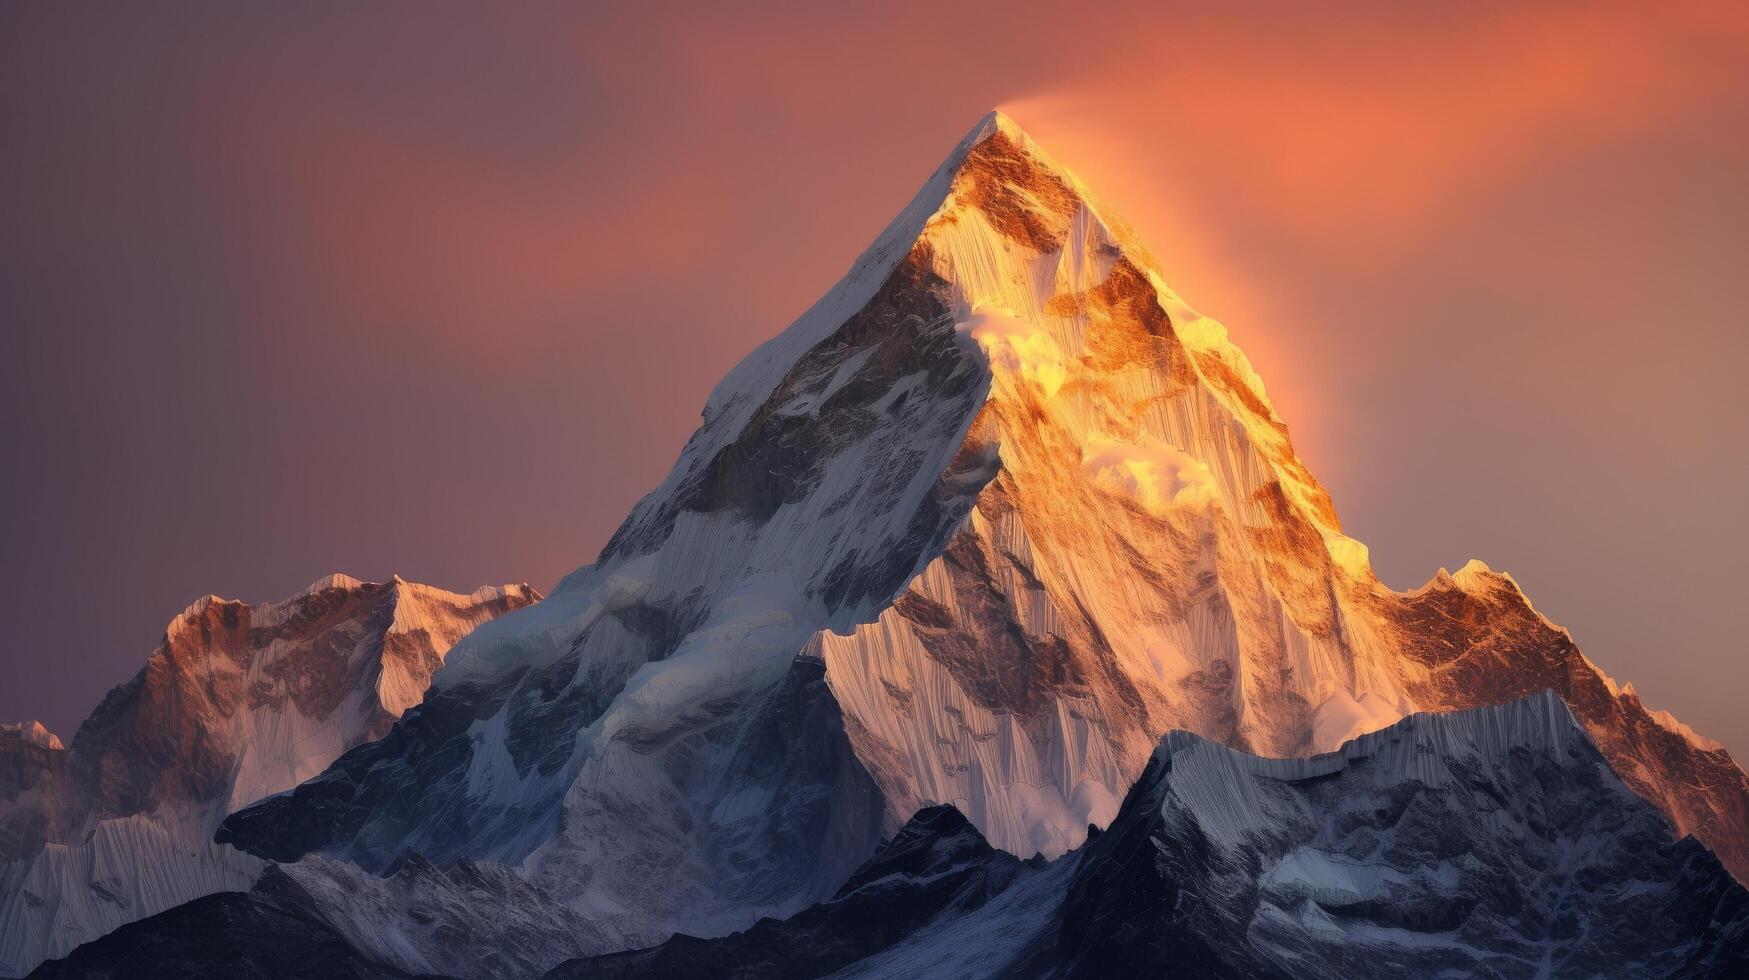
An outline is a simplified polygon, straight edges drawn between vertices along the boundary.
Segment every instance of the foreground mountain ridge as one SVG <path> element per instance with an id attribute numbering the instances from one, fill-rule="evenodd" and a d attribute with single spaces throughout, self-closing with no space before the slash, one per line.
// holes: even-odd
<path id="1" fill-rule="evenodd" d="M 716 941 L 679 936 L 656 948 L 568 962 L 549 974 L 556 980 L 710 976 L 726 978 L 1079 977 L 1168 975 L 1322 978 L 1422 976 L 1554 977 L 1616 975 L 1683 977 L 1734 976 L 1749 968 L 1749 894 L 1694 839 L 1672 840 L 1663 817 L 1617 779 L 1558 697 L 1547 692 L 1506 705 L 1446 714 L 1416 714 L 1322 756 L 1286 760 L 1251 756 L 1180 731 L 1162 740 L 1109 830 L 1052 864 L 1025 862 L 989 847 L 963 817 L 947 806 L 922 811 L 827 903 Z"/>
<path id="2" fill-rule="evenodd" d="M 204 894 L 248 888 L 265 865 L 259 859 L 211 842 L 213 830 L 228 812 L 317 774 L 346 749 L 385 734 L 399 715 L 420 699 L 431 675 L 454 642 L 480 622 L 539 599 L 527 585 L 486 587 L 464 596 L 398 578 L 379 584 L 331 574 L 286 600 L 255 605 L 206 595 L 169 621 L 162 640 L 135 678 L 111 691 L 66 746 L 36 723 L 0 730 L 0 800 L 0 975 L 20 976 L 38 963 L 124 924 Z"/>
<path id="3" fill-rule="evenodd" d="M 349 865 L 382 872 L 406 858 L 507 868 L 589 926 L 584 953 L 649 945 L 679 929 L 721 934 L 826 899 L 912 812 L 950 802 L 997 848 L 1059 856 L 1111 819 L 1164 733 L 1178 728 L 1261 755 L 1306 756 L 1419 711 L 1467 709 L 1557 690 L 1625 782 L 1740 873 L 1749 867 L 1749 780 L 1730 758 L 1611 682 L 1501 574 L 1475 562 L 1406 594 L 1384 588 L 1294 449 L 1257 376 L 1221 326 L 1179 300 L 1135 238 L 1007 118 L 993 114 L 971 132 L 845 278 L 783 334 L 761 346 L 720 382 L 673 471 L 629 516 L 594 563 L 566 578 L 546 602 L 482 626 L 453 649 L 422 703 L 318 777 L 231 816 L 218 838 L 275 861 L 322 855 L 285 870 L 319 892 Z M 440 950 L 397 953 L 409 973 L 451 967 Z M 370 900 L 373 930 L 410 901 L 385 892 Z M 326 887 L 344 902 L 359 889 Z"/>
<path id="4" fill-rule="evenodd" d="M 1553 691 L 1504 705 L 1447 714 L 1416 714 L 1318 757 L 1258 758 L 1180 731 L 1161 740 L 1108 830 L 1052 863 L 995 850 L 953 806 L 929 807 L 915 815 L 824 903 L 719 939 L 677 936 L 653 948 L 566 961 L 546 975 L 552 979 L 684 978 L 1100 977 L 1130 975 L 1336 978 L 1418 976 L 1563 977 L 1723 977 L 1749 970 L 1749 895 L 1696 840 L 1674 840 L 1662 815 L 1623 786 Z M 41 969 L 47 978 L 210 976 L 229 971 L 280 977 L 291 962 L 343 977 L 405 977 L 413 974 L 331 927 L 327 903 L 273 867 L 250 892 L 209 896 L 121 930 Z M 476 870 L 472 888 L 493 887 Z"/>

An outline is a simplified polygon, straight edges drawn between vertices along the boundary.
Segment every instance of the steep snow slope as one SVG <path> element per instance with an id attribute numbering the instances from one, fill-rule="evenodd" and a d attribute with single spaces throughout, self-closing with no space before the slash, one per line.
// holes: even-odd
<path id="1" fill-rule="evenodd" d="M 1749 781 L 1723 753 L 1665 724 L 1607 681 L 1504 578 L 1476 565 L 1406 595 L 1383 588 L 1293 448 L 1256 375 L 1220 325 L 1185 306 L 1130 234 L 1007 119 L 992 114 L 969 135 L 846 277 L 784 333 L 756 350 L 717 387 L 673 472 L 630 515 L 594 564 L 572 574 L 545 604 L 486 626 L 457 646 L 426 699 L 379 742 L 351 753 L 320 777 L 231 817 L 220 838 L 281 861 L 313 851 L 382 869 L 410 849 L 441 865 L 460 859 L 508 864 L 625 945 L 677 930 L 721 931 L 825 897 L 903 817 L 926 803 L 953 803 L 1001 849 L 1059 855 L 1106 820 L 1164 732 L 1179 727 L 1236 747 L 1286 756 L 1325 749 L 1417 710 L 1497 703 L 1552 686 L 1563 693 L 1628 782 L 1740 869 L 1749 867 Z"/>
<path id="2" fill-rule="evenodd" d="M 1055 977 L 1186 976 L 1337 978 L 1424 976 L 1559 977 L 1724 977 L 1749 969 L 1749 894 L 1693 839 L 1673 840 L 1663 818 L 1616 779 L 1557 696 L 1549 693 L 1502 706 L 1447 715 L 1418 714 L 1317 758 L 1276 760 L 1247 755 L 1181 732 L 1162 742 L 1109 830 L 1047 868 L 994 851 L 951 808 L 926 809 L 830 900 L 785 921 L 767 920 L 740 934 L 714 940 L 677 937 L 653 949 L 573 961 L 553 971 L 553 978 Z"/>
<path id="3" fill-rule="evenodd" d="M 382 735 L 420 695 L 448 649 L 478 623 L 538 599 L 526 586 L 486 588 L 465 597 L 401 580 L 376 585 L 337 575 L 323 579 L 290 600 L 253 606 L 208 595 L 170 621 L 162 643 L 135 679 L 113 690 L 80 729 L 68 751 L 41 727 L 0 729 L 0 761 L 19 758 L 15 740 L 37 750 L 33 769 L 0 772 L 5 835 L 0 841 L 0 973 L 13 976 L 125 923 L 203 894 L 249 887 L 263 865 L 258 859 L 211 842 L 212 831 L 229 811 L 317 774 L 349 747 Z"/>
<path id="4" fill-rule="evenodd" d="M 993 377 L 973 435 L 998 447 L 1000 467 L 947 547 L 874 623 L 822 641 L 833 689 L 843 704 L 856 747 L 899 814 L 929 802 L 954 802 L 998 845 L 1018 853 L 1057 854 L 1113 815 L 1116 798 L 1162 731 L 1181 727 L 1232 745 L 1284 756 L 1324 750 L 1412 711 L 1499 703 L 1552 686 L 1564 693 L 1627 781 L 1741 870 L 1749 865 L 1749 782 L 1717 745 L 1689 738 L 1614 691 L 1560 630 L 1538 615 L 1511 581 L 1478 563 L 1408 595 L 1386 590 L 1372 573 L 1363 547 L 1342 534 L 1331 501 L 1298 459 L 1256 376 L 1219 324 L 1192 311 L 1164 285 L 1148 256 L 1076 181 L 1001 120 L 962 165 L 956 191 L 923 239 Z"/>

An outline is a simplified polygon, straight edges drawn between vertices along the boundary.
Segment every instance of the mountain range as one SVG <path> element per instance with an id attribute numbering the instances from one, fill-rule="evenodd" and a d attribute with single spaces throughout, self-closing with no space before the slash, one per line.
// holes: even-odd
<path id="1" fill-rule="evenodd" d="M 135 678 L 111 691 L 66 747 L 38 723 L 0 728 L 0 973 L 15 976 L 126 923 L 209 893 L 249 888 L 265 865 L 258 859 L 211 840 L 225 814 L 317 774 L 345 750 L 386 733 L 402 712 L 417 702 L 449 647 L 481 621 L 532 604 L 539 595 L 525 586 L 487 587 L 465 597 L 397 579 L 378 585 L 334 574 L 283 602 L 254 605 L 207 595 L 170 620 L 161 643 Z"/>
<path id="2" fill-rule="evenodd" d="M 413 669 L 385 655 L 401 613 L 365 613 L 423 586 L 331 584 L 272 608 L 196 603 L 139 679 L 110 696 L 64 752 L 34 728 L 0 731 L 7 858 L 59 884 L 6 891 L 4 963 L 16 971 L 153 911 L 42 973 L 102 977 L 147 959 L 182 977 L 217 968 L 211 948 L 273 964 L 322 956 L 334 975 L 917 975 L 1089 976 L 1181 965 L 1209 976 L 1727 974 L 1743 966 L 1744 893 L 1731 876 L 1749 874 L 1749 779 L 1726 753 L 1608 677 L 1504 575 L 1476 561 L 1406 593 L 1383 586 L 1293 445 L 1258 376 L 1222 326 L 1180 300 L 1132 232 L 1004 115 L 976 125 L 838 285 L 719 383 L 675 466 L 588 564 L 537 603 L 526 588 L 447 597 Z M 27 910 L 92 906 L 100 876 L 34 870 L 58 844 L 136 813 L 173 807 L 225 870 L 95 919 Z M 152 678 L 191 658 L 174 639 L 191 633 L 223 653 L 193 675 L 210 717 L 254 719 L 257 686 L 272 722 L 214 725 L 139 706 Z M 313 596 L 357 611 L 340 644 L 268 636 Z M 107 762 L 132 732 L 170 763 Z M 137 869 L 170 861 L 132 839 L 115 847 Z"/>
<path id="3" fill-rule="evenodd" d="M 1691 977 L 1749 972 L 1749 896 L 1694 839 L 1672 840 L 1662 817 L 1616 778 L 1558 697 L 1549 691 L 1507 705 L 1446 714 L 1417 714 L 1319 757 L 1260 759 L 1179 731 L 1161 742 L 1110 827 L 1055 863 L 1027 862 L 993 848 L 950 806 L 924 809 L 830 900 L 783 922 L 768 920 L 722 940 L 676 937 L 655 948 L 567 962 L 548 976 L 570 980 L 642 977 L 1092 977 L 1188 975 L 1233 977 L 1586 976 Z"/>

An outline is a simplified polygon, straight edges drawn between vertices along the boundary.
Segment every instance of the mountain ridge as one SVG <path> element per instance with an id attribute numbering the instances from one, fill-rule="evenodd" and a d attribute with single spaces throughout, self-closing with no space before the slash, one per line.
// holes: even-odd
<path id="1" fill-rule="evenodd" d="M 1170 972 L 1229 977 L 1584 976 L 1621 972 L 1658 977 L 1729 976 L 1749 965 L 1749 894 L 1693 839 L 1674 840 L 1664 819 L 1616 778 L 1558 694 L 1547 691 L 1507 704 L 1454 713 L 1418 713 L 1311 758 L 1260 758 L 1178 730 L 1161 739 L 1110 827 L 1055 861 L 1019 858 L 992 846 L 954 806 L 936 805 L 917 812 L 827 899 L 784 919 L 767 918 L 719 939 L 677 935 L 651 947 L 565 960 L 543 974 L 552 980 L 687 977 L 1092 977 Z M 210 976 L 245 964 L 256 975 L 281 977 L 318 961 L 336 975 L 387 978 L 427 973 L 394 961 L 392 929 L 362 934 L 335 928 L 333 900 L 310 892 L 294 866 L 271 868 L 249 892 L 212 895 L 128 926 L 32 976 L 101 978 L 140 975 L 129 964 L 149 964 L 153 976 Z M 497 975 L 530 976 L 528 949 L 554 937 L 530 927 L 528 899 L 511 892 L 478 911 L 521 922 L 517 943 L 492 942 L 465 918 L 446 924 L 456 947 L 502 957 Z M 504 889 L 503 872 L 464 864 L 445 871 L 411 856 L 391 877 L 454 882 L 466 890 Z M 441 972 L 477 975 L 453 958 Z"/>
<path id="2" fill-rule="evenodd" d="M 1668 727 L 1609 683 L 1506 577 L 1474 565 L 1406 594 L 1385 589 L 1303 462 L 1250 366 L 1220 324 L 1185 305 L 1130 234 L 1004 116 L 982 120 L 839 283 L 782 334 L 753 351 L 716 386 L 674 469 L 628 516 L 593 563 L 566 577 L 546 603 L 476 630 L 434 677 L 430 695 L 389 733 L 298 788 L 232 815 L 220 837 L 281 861 L 312 853 L 382 869 L 409 848 L 437 861 L 507 863 L 628 942 L 664 935 L 683 921 L 724 931 L 822 899 L 913 811 L 952 802 L 999 848 L 1061 855 L 1114 813 L 1162 734 L 1178 727 L 1261 754 L 1304 756 L 1422 710 L 1470 708 L 1557 688 L 1625 780 L 1738 869 L 1749 867 L 1749 780 L 1733 762 Z M 753 733 L 804 715 L 829 751 L 807 773 L 782 773 L 761 760 Z M 765 821 L 820 833 L 778 847 Z M 801 663 L 824 662 L 824 693 L 796 679 Z M 787 683 L 831 704 L 776 696 Z"/>
<path id="3" fill-rule="evenodd" d="M 426 680 L 454 641 L 480 621 L 532 603 L 539 595 L 526 585 L 489 587 L 464 596 L 399 579 L 374 584 L 336 573 L 282 601 L 253 604 L 208 594 L 170 618 L 157 647 L 134 678 L 110 690 L 63 750 L 35 739 L 42 756 L 16 778 L 0 780 L 0 974 L 19 975 L 44 959 L 141 917 L 207 893 L 247 887 L 264 866 L 258 859 L 210 842 L 213 830 L 229 811 L 303 780 L 350 746 L 385 733 L 395 717 L 422 697 Z M 0 768 L 15 759 L 0 730 Z"/>
<path id="4" fill-rule="evenodd" d="M 922 810 L 829 901 L 716 940 L 680 935 L 656 947 L 569 961 L 548 978 L 783 977 L 1063 977 L 1174 974 L 1238 977 L 1356 977 L 1416 975 L 1583 976 L 1630 970 L 1645 976 L 1724 976 L 1749 964 L 1749 894 L 1693 839 L 1656 841 L 1663 820 L 1615 779 L 1558 695 L 1545 692 L 1510 704 L 1447 714 L 1418 713 L 1314 758 L 1276 759 L 1247 755 L 1181 730 L 1164 737 L 1111 827 L 1055 862 L 1023 861 L 991 847 L 950 805 Z M 1598 829 L 1585 814 L 1627 810 L 1601 849 L 1584 846 Z M 1502 849 L 1517 861 L 1466 852 L 1471 843 Z M 1522 823 L 1536 829 L 1519 839 L 1491 828 Z"/>

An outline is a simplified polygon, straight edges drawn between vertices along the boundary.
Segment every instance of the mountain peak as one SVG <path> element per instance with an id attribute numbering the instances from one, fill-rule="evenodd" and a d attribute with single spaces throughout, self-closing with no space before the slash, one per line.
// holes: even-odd
<path id="1" fill-rule="evenodd" d="M 0 862 L 8 862 L 9 886 L 0 894 L 0 976 L 15 976 L 117 926 L 209 891 L 246 889 L 261 869 L 258 861 L 210 842 L 219 819 L 236 808 L 297 785 L 354 746 L 384 734 L 401 714 L 418 702 L 453 644 L 476 626 L 539 600 L 528 586 L 487 586 L 465 596 L 395 578 L 388 586 L 337 574 L 324 577 L 291 598 L 257 604 L 207 595 L 176 616 L 134 680 L 116 687 L 81 725 L 62 758 L 62 742 L 37 722 L 0 724 Z M 32 791 L 20 794 L 6 784 L 23 773 Z"/>
<path id="2" fill-rule="evenodd" d="M 27 722 L 11 723 L 0 723 L 0 739 L 12 739 L 53 751 L 62 751 L 64 747 L 60 739 L 38 720 L 32 720 Z"/>
<path id="3" fill-rule="evenodd" d="M 997 134 L 1016 140 L 1025 140 L 1030 143 L 1030 138 L 1014 119 L 1000 109 L 992 109 L 976 123 L 961 142 L 963 146 L 973 146 Z"/>
<path id="4" fill-rule="evenodd" d="M 889 829 L 929 803 L 952 803 L 991 845 L 1018 854 L 1062 854 L 1116 814 L 1122 794 L 1169 730 L 1182 728 L 1236 750 L 1280 757 L 1327 751 L 1418 711 L 1479 706 L 1587 682 L 1573 646 L 1478 565 L 1446 578 L 1490 586 L 1392 593 L 1372 574 L 1364 547 L 1343 535 L 1331 500 L 1296 454 L 1254 371 L 1222 326 L 1178 298 L 1139 242 L 1004 114 L 983 117 L 854 266 L 794 323 L 750 354 L 717 386 L 667 478 L 639 501 L 598 556 L 535 608 L 472 633 L 445 659 L 422 709 L 298 788 L 230 815 L 223 839 L 276 860 L 317 852 L 377 871 L 411 847 L 440 864 L 463 859 L 513 864 L 587 918 L 638 934 L 736 928 L 832 894 Z M 1665 793 L 1689 813 L 1749 799 L 1739 773 L 1671 738 L 1663 755 L 1698 775 Z M 1654 762 L 1603 693 L 1574 707 L 1609 754 L 1655 774 Z M 788 828 L 828 827 L 802 843 Z"/>
<path id="5" fill-rule="evenodd" d="M 298 597 L 308 596 L 332 589 L 351 590 L 357 589 L 363 585 L 362 581 L 344 573 L 334 572 L 323 576 L 314 581 L 298 593 Z"/>

